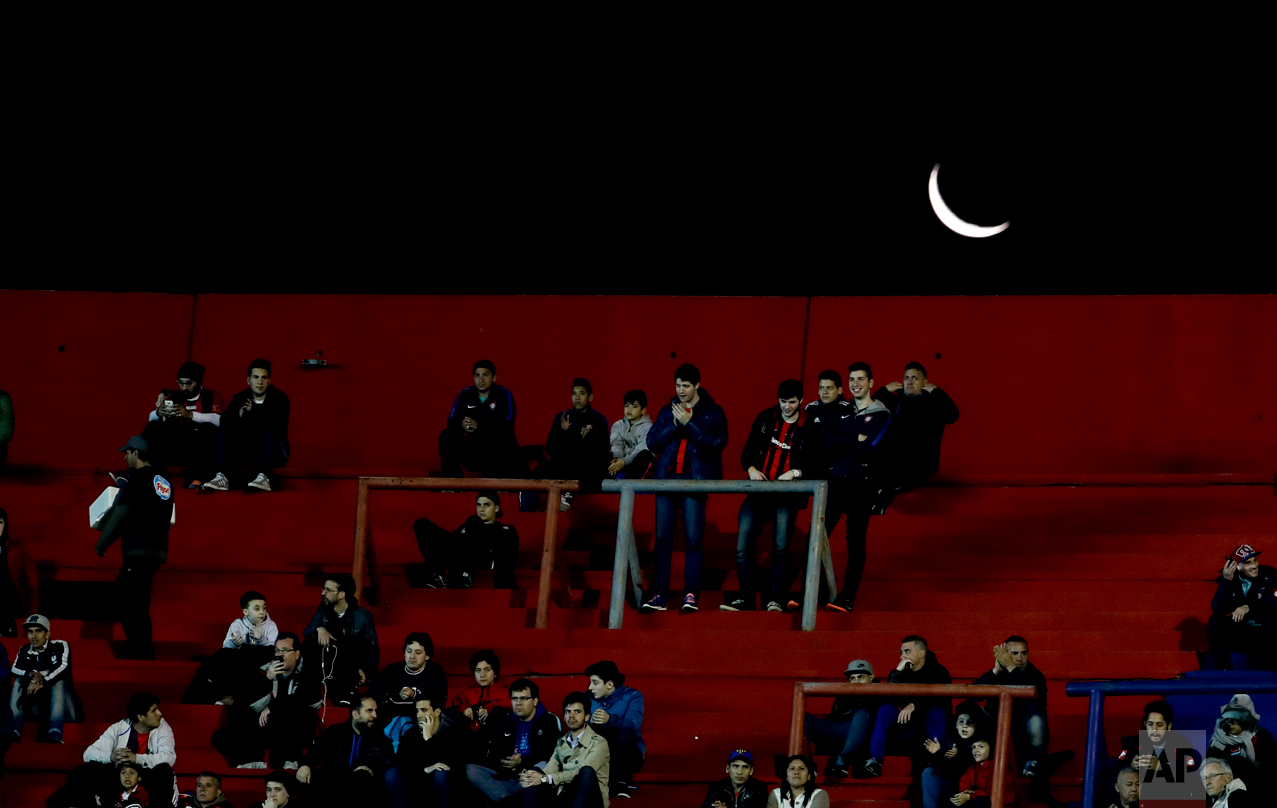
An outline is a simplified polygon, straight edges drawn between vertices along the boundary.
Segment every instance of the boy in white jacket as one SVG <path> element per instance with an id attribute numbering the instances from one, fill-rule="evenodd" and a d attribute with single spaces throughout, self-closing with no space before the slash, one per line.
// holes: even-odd
<path id="1" fill-rule="evenodd" d="M 616 479 L 641 479 L 650 467 L 652 456 L 646 445 L 646 436 L 653 423 L 647 414 L 647 397 L 643 390 L 631 390 L 624 395 L 624 417 L 613 424 L 610 431 L 611 454 L 613 458 L 607 472 Z"/>

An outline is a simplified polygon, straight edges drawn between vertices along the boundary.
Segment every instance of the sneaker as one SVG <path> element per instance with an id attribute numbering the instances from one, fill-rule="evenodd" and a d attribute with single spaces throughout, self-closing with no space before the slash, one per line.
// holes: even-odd
<path id="1" fill-rule="evenodd" d="M 626 783 L 617 783 L 616 786 L 617 791 L 612 796 L 613 799 L 630 799 L 632 796 Z"/>
<path id="2" fill-rule="evenodd" d="M 426 588 L 437 589 L 447 588 L 447 580 L 440 574 L 436 573 L 429 576 L 425 584 Z"/>
<path id="3" fill-rule="evenodd" d="M 288 770 L 297 770 L 299 767 L 299 762 L 295 760 L 291 760 L 284 763 L 283 769 Z"/>
<path id="4" fill-rule="evenodd" d="M 863 779 L 881 777 L 881 763 L 875 758 L 869 758 L 865 763 L 856 770 L 852 777 L 859 779 Z"/>
<path id="5" fill-rule="evenodd" d="M 256 761 L 239 765 L 237 768 L 244 769 L 266 769 L 267 767 L 265 761 Z"/>
<path id="6" fill-rule="evenodd" d="M 224 473 L 218 472 L 213 479 L 203 484 L 203 489 L 215 491 L 229 491 L 229 483 Z"/>
<path id="7" fill-rule="evenodd" d="M 833 600 L 825 604 L 825 610 L 835 612 L 851 612 L 854 607 L 853 602 L 841 594 Z"/>
<path id="8" fill-rule="evenodd" d="M 766 610 L 769 612 L 782 612 L 783 610 L 782 605 L 777 601 L 773 600 L 768 603 Z"/>
<path id="9" fill-rule="evenodd" d="M 667 610 L 667 598 L 663 595 L 653 595 L 648 601 L 644 602 L 640 608 L 640 613 L 652 613 Z"/>
<path id="10" fill-rule="evenodd" d="M 752 610 L 751 605 L 744 599 L 739 598 L 719 606 L 720 610 L 731 612 L 736 612 Z"/>
<path id="11" fill-rule="evenodd" d="M 259 473 L 254 480 L 248 483 L 248 487 L 251 488 L 257 489 L 264 492 L 269 492 L 272 490 L 270 481 L 264 473 Z"/>
<path id="12" fill-rule="evenodd" d="M 203 483 L 198 479 L 192 481 L 186 486 L 187 490 L 197 490 L 203 488 Z"/>
<path id="13" fill-rule="evenodd" d="M 456 579 L 456 588 L 467 589 L 472 589 L 474 585 L 472 577 L 470 573 L 462 572 Z"/>
<path id="14" fill-rule="evenodd" d="M 561 493 L 559 510 L 562 512 L 570 511 L 573 494 L 569 492 Z"/>
<path id="15" fill-rule="evenodd" d="M 229 695 L 215 702 L 215 706 L 232 706 L 234 703 L 234 699 L 233 695 Z"/>
<path id="16" fill-rule="evenodd" d="M 836 777 L 847 777 L 849 773 L 849 767 L 838 758 L 832 758 L 825 770 L 825 777 L 829 778 Z"/>
<path id="17" fill-rule="evenodd" d="M 695 594 L 689 593 L 685 595 L 683 604 L 681 608 L 681 612 L 689 613 L 698 611 L 697 598 Z"/>
<path id="18" fill-rule="evenodd" d="M 1025 763 L 1021 776 L 1027 778 L 1033 778 L 1038 776 L 1037 768 L 1038 764 L 1036 760 L 1030 760 Z"/>

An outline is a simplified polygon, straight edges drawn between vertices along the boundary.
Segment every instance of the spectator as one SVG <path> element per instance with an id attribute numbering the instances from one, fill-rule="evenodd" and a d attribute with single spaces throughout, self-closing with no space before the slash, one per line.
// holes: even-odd
<path id="1" fill-rule="evenodd" d="M 190 794 L 182 794 L 181 808 L 213 808 L 218 805 L 222 808 L 233 808 L 232 804 L 225 796 L 222 791 L 222 776 L 212 771 L 201 771 L 196 779 L 194 792 Z"/>
<path id="2" fill-rule="evenodd" d="M 424 517 L 415 521 L 413 528 L 428 576 L 426 587 L 431 588 L 472 588 L 475 569 L 495 570 L 495 588 L 515 589 L 514 572 L 518 555 L 518 534 L 514 527 L 496 520 L 503 514 L 499 493 L 483 492 L 476 496 L 476 515 L 469 517 L 463 525 L 450 533 Z M 444 577 L 444 572 L 450 573 L 450 580 Z"/>
<path id="3" fill-rule="evenodd" d="M 701 375 L 698 368 L 690 364 L 682 364 L 675 373 L 676 396 L 671 399 L 670 407 L 661 411 L 647 435 L 647 444 L 657 458 L 655 476 L 659 480 L 691 479 L 696 480 L 722 480 L 722 451 L 728 440 L 728 427 L 725 413 L 709 393 L 700 387 Z M 706 495 L 702 493 L 682 493 L 656 494 L 656 553 L 653 592 L 640 608 L 643 613 L 665 611 L 667 606 L 676 523 L 682 513 L 686 553 L 683 612 L 694 612 L 698 610 L 703 555 L 702 546 L 705 519 Z"/>
<path id="4" fill-rule="evenodd" d="M 214 731 L 213 744 L 232 766 L 265 769 L 268 756 L 272 765 L 295 770 L 303 752 L 314 737 L 319 708 L 323 702 L 322 672 L 317 664 L 308 665 L 301 652 L 299 638 L 293 632 L 282 632 L 276 641 L 273 658 L 229 711 L 229 725 Z"/>
<path id="5" fill-rule="evenodd" d="M 927 738 L 922 742 L 927 755 L 923 758 L 926 764 L 921 776 L 921 784 L 923 808 L 939 808 L 955 795 L 960 778 L 969 766 L 972 759 L 971 746 L 977 731 L 993 726 L 993 722 L 975 701 L 967 700 L 960 704 L 955 712 L 955 717 L 950 729 L 942 738 Z"/>
<path id="6" fill-rule="evenodd" d="M 1017 699 L 1013 702 L 1011 727 L 1013 744 L 1022 768 L 1021 777 L 1039 777 L 1043 773 L 1039 766 L 1046 753 L 1050 737 L 1047 715 L 1047 683 L 1044 675 L 1030 662 L 1027 640 L 1017 635 L 1011 635 L 1001 645 L 993 647 L 994 663 L 992 669 L 984 673 L 972 683 L 978 685 L 1032 686 L 1036 688 L 1036 697 L 1032 699 Z M 985 702 L 985 709 L 996 719 L 998 707 L 998 699 L 990 699 Z"/>
<path id="7" fill-rule="evenodd" d="M 298 781 L 304 784 L 313 783 L 334 804 L 377 804 L 378 796 L 384 785 L 384 775 L 392 760 L 393 751 L 390 740 L 377 729 L 377 702 L 370 695 L 358 699 L 352 708 L 349 721 L 329 727 L 308 750 L 296 775 Z"/>
<path id="8" fill-rule="evenodd" d="M 97 555 L 102 558 L 117 538 L 121 539 L 123 563 L 116 581 L 116 600 L 120 623 L 126 638 L 123 657 L 131 659 L 153 659 L 152 623 L 149 611 L 154 576 L 167 557 L 168 539 L 176 496 L 174 486 L 149 463 L 149 443 L 140 436 L 134 436 L 120 449 L 125 455 L 128 472 L 115 480 L 122 488 L 110 509 L 102 517 L 103 533 L 96 546 Z"/>
<path id="9" fill-rule="evenodd" d="M 178 369 L 176 390 L 162 389 L 142 434 L 150 444 L 155 461 L 161 467 L 183 467 L 188 489 L 200 489 L 203 481 L 209 480 L 217 463 L 218 435 L 223 403 L 219 393 L 202 387 L 205 367 L 189 360 Z"/>
<path id="10" fill-rule="evenodd" d="M 509 689 L 512 712 L 495 711 L 480 736 L 480 763 L 467 765 L 466 778 L 493 804 L 521 792 L 520 775 L 527 770 L 544 767 L 554 752 L 557 737 L 562 730 L 560 721 L 539 703 L 539 687 L 524 677 L 511 682 Z"/>
<path id="11" fill-rule="evenodd" d="M 1169 783 L 1176 772 L 1190 771 L 1198 763 L 1194 758 L 1193 746 L 1184 736 L 1173 730 L 1174 714 L 1173 707 L 1165 700 L 1155 700 L 1144 706 L 1140 733 L 1121 738 L 1123 749 L 1115 760 L 1116 768 L 1131 766 L 1140 772 L 1141 779 L 1146 785 L 1152 782 L 1155 773 L 1164 770 L 1168 773 L 1165 778 Z M 1188 787 L 1186 793 L 1176 798 L 1199 799 L 1202 795 L 1189 777 L 1182 785 Z M 1145 799 L 1157 799 L 1156 794 L 1144 794 Z"/>
<path id="12" fill-rule="evenodd" d="M 234 703 L 235 691 L 240 688 L 273 657 L 279 629 L 267 612 L 265 595 L 250 589 L 239 600 L 242 615 L 230 624 L 222 645 L 200 668 L 183 698 L 183 703 L 193 703 L 229 705 Z"/>
<path id="13" fill-rule="evenodd" d="M 1221 713 L 1209 744 L 1207 755 L 1228 760 L 1234 776 L 1243 781 L 1254 795 L 1271 803 L 1277 793 L 1274 772 L 1277 767 L 1277 744 L 1269 731 L 1259 726 L 1260 716 L 1255 712 L 1253 702 L 1247 694 L 1238 694 L 1219 709 Z"/>
<path id="14" fill-rule="evenodd" d="M 739 598 L 720 606 L 725 611 L 753 610 L 755 606 L 755 571 L 757 538 L 769 521 L 774 523 L 771 581 L 766 590 L 767 611 L 781 612 L 789 599 L 787 593 L 787 556 L 798 512 L 806 502 L 807 494 L 749 494 L 739 510 L 736 566 L 741 589 Z M 754 421 L 741 454 L 741 464 L 752 481 L 786 481 L 802 479 L 804 462 L 803 444 L 807 415 L 802 409 L 802 387 L 800 381 L 789 379 L 781 383 L 777 392 L 779 403 L 762 411 Z"/>
<path id="15" fill-rule="evenodd" d="M 1204 761 L 1199 771 L 1199 775 L 1207 796 L 1211 801 L 1212 808 L 1248 808 L 1265 804 L 1250 791 L 1242 779 L 1234 777 L 1230 764 L 1223 759 L 1211 757 Z"/>
<path id="16" fill-rule="evenodd" d="M 609 450 L 608 425 L 605 417 L 592 408 L 592 385 L 587 378 L 575 378 L 571 390 L 572 408 L 558 413 L 552 421 L 545 446 L 548 463 L 543 465 L 541 476 L 554 479 L 578 480 L 588 485 L 601 480 L 607 467 Z M 561 495 L 560 510 L 568 510 L 572 497 L 570 491 Z"/>
<path id="17" fill-rule="evenodd" d="M 880 697 L 847 694 L 836 697 L 828 718 L 821 718 L 809 714 L 805 714 L 804 725 L 807 740 L 819 750 L 836 748 L 841 751 L 832 754 L 825 771 L 826 777 L 845 777 L 853 759 L 865 760 L 869 756 L 864 748 L 873 730 L 875 716 L 882 701 Z M 844 674 L 850 684 L 864 684 L 879 683 L 868 661 L 862 659 L 849 662 Z M 866 752 L 863 757 L 857 755 L 862 752 Z"/>
<path id="18" fill-rule="evenodd" d="M 767 790 L 765 784 L 752 777 L 754 768 L 753 757 L 746 749 L 736 749 L 730 755 L 726 769 L 727 777 L 710 785 L 701 808 L 763 808 L 767 800 Z"/>
<path id="19" fill-rule="evenodd" d="M 846 538 L 848 554 L 842 591 L 825 606 L 829 611 L 852 611 L 865 565 L 867 527 L 877 496 L 878 450 L 891 420 L 890 410 L 870 396 L 873 380 L 871 367 L 862 361 L 850 365 L 847 379 L 853 396 L 851 401 L 842 399 L 840 380 L 834 371 L 821 372 L 821 403 L 812 410 L 812 426 L 819 424 L 818 440 L 823 469 L 829 481 L 829 492 L 825 518 L 827 533 L 831 540 L 838 521 L 847 515 Z M 834 387 L 825 387 L 831 381 Z"/>
<path id="20" fill-rule="evenodd" d="M 9 445 L 14 435 L 15 423 L 14 411 L 10 394 L 0 388 L 0 471 L 4 468 L 7 461 Z"/>
<path id="21" fill-rule="evenodd" d="M 1111 804 L 1110 808 L 1140 808 L 1140 775 L 1134 768 L 1124 767 L 1117 773 L 1114 789 L 1118 795 L 1118 799 L 1116 803 Z"/>
<path id="22" fill-rule="evenodd" d="M 38 612 L 38 575 L 33 561 L 26 552 L 23 544 L 13 536 L 9 517 L 5 509 L 0 508 L 0 635 L 11 637 L 19 636 L 16 622 L 31 612 Z"/>
<path id="23" fill-rule="evenodd" d="M 881 764 L 886 755 L 889 735 L 895 738 L 915 756 L 921 748 L 923 738 L 940 738 L 948 725 L 952 702 L 947 697 L 899 696 L 881 705 L 875 718 L 870 744 L 871 756 L 855 774 L 856 777 L 881 777 Z M 917 635 L 909 635 L 902 640 L 900 661 L 889 677 L 889 683 L 912 684 L 952 684 L 949 672 L 929 649 L 925 639 Z"/>
<path id="24" fill-rule="evenodd" d="M 994 763 L 991 751 L 992 745 L 987 736 L 977 736 L 971 742 L 971 754 L 974 762 L 963 774 L 959 782 L 959 791 L 949 801 L 957 807 L 970 802 L 972 808 L 990 808 L 993 788 Z M 1005 773 L 1005 778 L 1002 793 L 1003 805 L 1013 805 L 1015 795 L 1010 773 L 1010 766 Z"/>
<path id="25" fill-rule="evenodd" d="M 375 673 L 379 659 L 378 641 L 373 616 L 356 601 L 354 580 L 348 574 L 336 573 L 326 578 L 321 591 L 321 604 L 303 633 L 316 659 L 318 668 L 331 668 L 330 678 L 334 704 L 351 707 L 351 697 L 356 687 L 366 683 L 370 674 Z"/>
<path id="26" fill-rule="evenodd" d="M 245 469 L 251 478 L 245 492 L 271 492 L 276 468 L 285 466 L 291 456 L 288 432 L 290 409 L 289 397 L 281 390 L 273 386 L 270 361 L 256 358 L 248 366 L 248 388 L 235 394 L 221 421 L 216 475 L 204 485 L 205 490 L 228 491 L 231 485 L 225 474 L 226 470 Z"/>
<path id="27" fill-rule="evenodd" d="M 532 792 L 525 792 L 523 805 L 527 808 L 535 806 L 554 806 L 558 808 L 609 808 L 609 744 L 592 729 L 587 720 L 590 698 L 586 693 L 572 692 L 563 700 L 563 719 L 567 731 L 557 741 L 553 754 L 547 763 L 538 769 L 525 769 L 519 776 L 520 786 Z"/>
<path id="28" fill-rule="evenodd" d="M 1257 558 L 1261 553 L 1248 544 L 1242 544 L 1227 558 L 1217 582 L 1217 589 L 1211 604 L 1212 613 L 1208 623 L 1209 648 L 1219 670 L 1232 670 L 1231 652 L 1251 653 L 1260 667 L 1270 670 L 1277 669 L 1277 610 L 1273 604 L 1277 594 L 1277 568 L 1259 564 Z"/>
<path id="29" fill-rule="evenodd" d="M 66 785 L 49 798 L 46 804 L 52 806 L 69 806 L 92 805 L 97 797 L 113 792 L 118 782 L 116 767 L 124 761 L 140 767 L 141 782 L 155 804 L 177 805 L 178 793 L 173 769 L 176 759 L 173 731 L 159 710 L 159 698 L 150 693 L 139 692 L 131 695 L 127 705 L 128 717 L 109 726 L 95 742 L 86 749 L 83 755 L 84 764 L 69 772 Z"/>
<path id="30" fill-rule="evenodd" d="M 19 649 L 10 670 L 14 677 L 10 697 L 10 708 L 12 717 L 11 734 L 13 742 L 21 741 L 21 728 L 26 716 L 38 717 L 41 723 L 37 738 L 39 742 L 62 743 L 64 723 L 77 721 L 76 699 L 72 675 L 71 650 L 66 640 L 54 640 L 50 638 L 51 623 L 46 616 L 34 614 L 28 617 L 23 626 L 30 642 Z"/>
<path id="31" fill-rule="evenodd" d="M 957 422 L 959 409 L 946 392 L 928 381 L 925 367 L 917 361 L 906 364 L 902 382 L 892 382 L 878 389 L 873 395 L 874 399 L 884 404 L 892 413 L 892 428 L 890 439 L 889 465 L 893 492 L 906 492 L 923 484 L 938 471 L 942 440 L 945 426 Z"/>
<path id="32" fill-rule="evenodd" d="M 508 691 L 503 692 L 493 687 L 499 678 L 500 668 L 500 659 L 493 649 L 484 649 L 473 654 L 470 660 L 470 668 L 475 678 L 475 683 L 461 693 L 453 697 L 450 707 L 455 709 L 469 721 L 469 727 L 472 732 L 478 732 L 498 707 L 508 711 L 512 707 Z"/>
<path id="33" fill-rule="evenodd" d="M 452 718 L 441 711 L 430 696 L 422 696 L 415 701 L 415 722 L 399 737 L 393 765 L 385 775 L 392 802 L 398 808 L 409 808 L 424 803 L 440 808 L 451 808 L 454 804 L 454 781 L 453 768 L 458 766 L 459 751 L 465 746 L 460 734 L 464 732 Z"/>
<path id="34" fill-rule="evenodd" d="M 634 775 L 643 768 L 646 748 L 641 732 L 644 715 L 644 701 L 642 693 L 625 685 L 625 677 L 613 661 L 602 660 L 586 668 L 585 673 L 589 678 L 588 689 L 591 696 L 589 723 L 594 731 L 607 741 L 610 752 L 610 777 L 612 796 L 626 793 Z"/>
<path id="35" fill-rule="evenodd" d="M 439 451 L 445 477 L 462 477 L 462 466 L 486 477 L 521 476 L 517 467 L 519 450 L 515 436 L 516 407 L 511 391 L 497 384 L 495 364 L 489 360 L 478 360 L 473 367 L 474 385 L 463 390 L 456 398 L 444 430 L 439 437 Z"/>
<path id="36" fill-rule="evenodd" d="M 118 763 L 116 767 L 117 782 L 116 787 L 110 790 L 100 804 L 117 808 L 146 808 L 149 803 L 147 791 L 141 784 L 141 772 L 138 764 L 125 760 Z"/>
<path id="37" fill-rule="evenodd" d="M 624 396 L 624 417 L 613 423 L 610 434 L 610 444 L 612 460 L 608 467 L 608 474 L 618 479 L 642 479 L 650 468 L 653 456 L 646 443 L 646 437 L 652 423 L 647 414 L 647 397 L 644 390 L 629 390 Z"/>
<path id="38" fill-rule="evenodd" d="M 804 755 L 792 755 L 787 759 L 785 768 L 786 774 L 781 786 L 771 791 L 767 803 L 767 808 L 829 808 L 830 804 L 828 793 L 814 785 L 815 769 L 814 762 Z"/>
<path id="39" fill-rule="evenodd" d="M 383 723 L 387 723 L 399 716 L 412 718 L 417 715 L 416 703 L 420 698 L 429 697 L 433 703 L 441 706 L 446 704 L 448 687 L 446 675 L 440 665 L 430 659 L 434 654 L 433 641 L 428 633 L 412 632 L 406 636 L 403 647 L 403 663 L 395 662 L 386 667 L 368 692 L 377 699 Z"/>
<path id="40" fill-rule="evenodd" d="M 266 799 L 256 808 L 280 808 L 290 804 L 291 798 L 299 792 L 300 786 L 295 776 L 287 771 L 276 770 L 265 777 L 265 787 Z"/>

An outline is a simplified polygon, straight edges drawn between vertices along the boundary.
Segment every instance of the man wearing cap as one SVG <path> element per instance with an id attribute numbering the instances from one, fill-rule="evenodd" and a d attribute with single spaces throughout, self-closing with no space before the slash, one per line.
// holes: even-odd
<path id="1" fill-rule="evenodd" d="M 223 405 L 220 394 L 201 386 L 206 368 L 189 360 L 180 367 L 176 378 L 177 390 L 162 389 L 142 434 L 150 444 L 155 463 L 162 467 L 184 467 L 188 488 L 198 489 L 212 474 L 217 461 L 218 433 Z"/>
<path id="2" fill-rule="evenodd" d="M 202 486 L 205 490 L 226 491 L 231 487 L 224 471 L 235 468 L 246 470 L 250 478 L 245 493 L 271 492 L 275 469 L 287 465 L 291 452 L 288 434 L 291 407 L 289 397 L 273 383 L 271 361 L 259 358 L 248 363 L 248 388 L 234 395 L 220 425 L 216 475 Z"/>
<path id="3" fill-rule="evenodd" d="M 836 697 L 828 719 L 806 714 L 804 724 L 808 742 L 816 745 L 818 753 L 821 749 L 836 749 L 825 770 L 825 776 L 847 776 L 852 760 L 864 760 L 868 758 L 868 750 L 864 748 L 873 730 L 875 717 L 882 699 L 867 695 L 847 694 Z M 865 684 L 878 683 L 870 663 L 862 659 L 850 661 L 844 674 L 850 684 Z"/>
<path id="4" fill-rule="evenodd" d="M 149 462 L 149 444 L 142 436 L 132 436 L 120 450 L 124 452 L 128 471 L 119 477 L 113 477 L 121 489 L 112 506 L 102 517 L 103 533 L 96 546 L 97 555 L 103 557 L 117 538 L 121 540 L 123 564 L 116 581 L 116 604 L 119 621 L 126 637 L 124 657 L 135 659 L 153 659 L 152 625 L 149 613 L 154 575 L 167 558 L 168 538 L 176 494 L 175 487 Z"/>
<path id="5" fill-rule="evenodd" d="M 1254 655 L 1257 666 L 1267 670 L 1277 669 L 1274 658 L 1277 650 L 1277 568 L 1259 564 L 1257 558 L 1261 553 L 1248 544 L 1242 544 L 1227 557 L 1217 581 L 1217 589 L 1211 604 L 1211 616 L 1208 623 L 1208 635 L 1210 652 L 1219 670 L 1231 670 L 1230 653 L 1243 652 Z"/>
<path id="6" fill-rule="evenodd" d="M 27 713 L 37 707 L 44 718 L 37 737 L 40 742 L 61 743 L 64 723 L 75 720 L 74 693 L 69 645 L 65 640 L 50 640 L 50 620 L 42 614 L 32 614 L 23 623 L 30 642 L 18 650 L 11 671 L 14 677 L 10 698 L 12 721 L 10 734 L 13 741 L 20 741 L 22 724 Z"/>
<path id="7" fill-rule="evenodd" d="M 701 808 L 761 808 L 766 805 L 768 797 L 766 785 L 752 777 L 754 765 L 753 757 L 750 752 L 744 749 L 736 749 L 730 754 L 726 769 L 727 777 L 710 785 Z"/>
<path id="8" fill-rule="evenodd" d="M 439 452 L 445 477 L 462 477 L 462 466 L 490 478 L 516 474 L 518 447 L 515 437 L 516 407 L 510 390 L 495 383 L 496 375 L 495 363 L 483 358 L 473 364 L 474 385 L 461 391 L 456 398 L 447 421 L 447 427 L 439 437 Z"/>

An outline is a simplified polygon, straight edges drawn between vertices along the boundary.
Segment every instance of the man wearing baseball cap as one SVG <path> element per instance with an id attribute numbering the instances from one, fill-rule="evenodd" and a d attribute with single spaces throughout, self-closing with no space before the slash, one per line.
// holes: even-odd
<path id="1" fill-rule="evenodd" d="M 818 753 L 827 753 L 832 755 L 825 770 L 825 777 L 846 777 L 852 760 L 865 760 L 869 755 L 865 746 L 871 735 L 881 698 L 856 694 L 848 694 L 836 697 L 828 719 L 806 714 L 804 724 L 808 742 L 814 744 Z M 850 684 L 867 684 L 880 682 L 874 676 L 872 666 L 867 660 L 859 659 L 850 662 L 843 674 Z"/>
<path id="2" fill-rule="evenodd" d="M 103 557 L 117 538 L 121 541 L 123 563 L 116 581 L 116 600 L 119 620 L 126 637 L 124 658 L 153 659 L 152 624 L 149 612 L 154 575 L 167 558 L 168 536 L 176 495 L 176 487 L 150 463 L 149 444 L 143 436 L 132 436 L 120 450 L 125 454 L 128 473 L 115 480 L 122 487 L 112 506 L 102 518 L 103 532 L 96 546 L 97 555 Z"/>
<path id="3" fill-rule="evenodd" d="M 1209 649 L 1218 670 L 1232 670 L 1231 653 L 1239 652 L 1252 654 L 1252 666 L 1267 670 L 1277 669 L 1277 629 L 1277 568 L 1259 564 L 1257 559 L 1261 553 L 1248 544 L 1243 544 L 1228 555 L 1217 581 L 1217 590 L 1211 604 L 1211 614 L 1208 624 Z"/>
<path id="4" fill-rule="evenodd" d="M 726 769 L 727 777 L 710 785 L 701 808 L 764 808 L 768 798 L 766 785 L 752 777 L 754 762 L 751 753 L 744 749 L 736 749 L 730 753 Z"/>
<path id="5" fill-rule="evenodd" d="M 50 621 L 45 615 L 31 614 L 22 625 L 30 641 L 17 652 L 11 671 L 14 677 L 10 697 L 10 707 L 12 715 L 11 734 L 13 742 L 20 741 L 22 725 L 27 713 L 38 706 L 43 720 L 36 739 L 41 742 L 61 743 L 64 723 L 75 720 L 75 705 L 69 645 L 65 640 L 50 640 Z"/>

